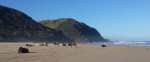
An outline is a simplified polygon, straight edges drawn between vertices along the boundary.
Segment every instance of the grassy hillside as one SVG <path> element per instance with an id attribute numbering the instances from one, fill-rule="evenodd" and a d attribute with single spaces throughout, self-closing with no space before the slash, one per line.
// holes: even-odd
<path id="1" fill-rule="evenodd" d="M 48 27 L 62 31 L 64 35 L 65 35 L 69 38 L 75 41 L 80 42 L 99 42 L 106 41 L 104 39 L 95 28 L 90 27 L 84 23 L 76 21 L 76 20 L 69 18 L 60 18 L 62 19 L 54 20 L 45 20 L 38 22 Z"/>

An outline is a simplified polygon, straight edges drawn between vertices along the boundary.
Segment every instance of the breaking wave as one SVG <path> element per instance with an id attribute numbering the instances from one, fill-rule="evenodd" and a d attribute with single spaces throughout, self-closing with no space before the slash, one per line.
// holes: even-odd
<path id="1" fill-rule="evenodd" d="M 150 46 L 150 41 L 111 41 L 109 42 L 103 42 L 97 43 L 101 45 L 101 44 L 112 45 L 120 45 L 133 46 Z"/>
<path id="2" fill-rule="evenodd" d="M 145 44 L 149 42 L 139 41 L 117 41 L 113 43 L 116 44 Z"/>

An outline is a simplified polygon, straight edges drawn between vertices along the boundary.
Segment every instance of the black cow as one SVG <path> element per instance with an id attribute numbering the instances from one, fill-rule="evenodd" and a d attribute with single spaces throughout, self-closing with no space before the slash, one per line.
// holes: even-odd
<path id="1" fill-rule="evenodd" d="M 63 46 L 66 46 L 65 42 L 64 44 L 63 42 Z"/>
<path id="2" fill-rule="evenodd" d="M 28 46 L 33 46 L 35 45 L 27 44 L 25 45 Z"/>
<path id="3" fill-rule="evenodd" d="M 59 42 L 55 42 L 52 44 L 56 45 L 59 45 Z"/>

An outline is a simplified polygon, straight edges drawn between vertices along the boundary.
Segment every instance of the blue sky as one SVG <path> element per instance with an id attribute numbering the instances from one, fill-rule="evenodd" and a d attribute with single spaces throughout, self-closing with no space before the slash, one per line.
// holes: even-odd
<path id="1" fill-rule="evenodd" d="M 111 40 L 116 40 L 135 41 L 146 41 L 150 40 L 150 0 L 0 0 L 0 5 L 8 6 L 9 7 L 14 8 L 21 11 L 25 13 L 37 21 L 48 19 L 68 18 L 73 18 L 81 22 L 83 22 L 92 27 L 96 28 L 104 38 L 107 38 Z"/>

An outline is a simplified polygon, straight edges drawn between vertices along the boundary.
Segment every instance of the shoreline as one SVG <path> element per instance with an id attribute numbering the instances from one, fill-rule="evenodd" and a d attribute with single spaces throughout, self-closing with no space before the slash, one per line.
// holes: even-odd
<path id="1" fill-rule="evenodd" d="M 89 45 L 93 46 L 91 45 L 95 46 L 93 45 L 99 46 L 103 45 L 110 46 L 118 46 L 131 47 L 150 47 L 150 45 L 138 45 L 124 44 L 119 44 L 121 45 L 117 44 L 119 45 L 113 44 L 103 44 L 97 43 L 99 44 L 95 43 L 78 43 L 78 45 Z M 35 44 L 33 45 L 39 44 L 43 44 L 44 42 L 43 43 L 41 42 L 37 43 L 33 42 L 0 42 L 0 45 L 5 44 Z M 47 43 L 52 45 L 54 43 Z M 58 43 L 62 45 L 64 43 Z M 67 44 L 66 42 L 65 44 Z"/>
<path id="2" fill-rule="evenodd" d="M 51 44 L 47 44 L 50 46 L 35 46 L 29 47 L 25 46 L 26 43 L 21 44 L 19 43 L 10 43 L 6 44 L 0 44 L 0 62 L 149 62 L 150 52 L 150 47 L 141 47 L 123 46 L 114 46 L 106 45 L 109 47 L 101 47 L 101 45 L 97 45 L 83 44 L 78 44 L 78 47 L 62 46 L 62 44 L 61 44 L 58 46 Z M 17 53 L 18 49 L 20 46 L 28 48 L 30 53 L 19 54 Z M 32 42 L 31 44 L 33 44 Z"/>

